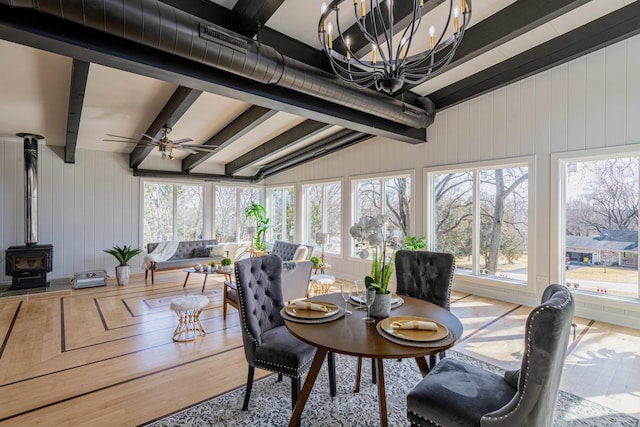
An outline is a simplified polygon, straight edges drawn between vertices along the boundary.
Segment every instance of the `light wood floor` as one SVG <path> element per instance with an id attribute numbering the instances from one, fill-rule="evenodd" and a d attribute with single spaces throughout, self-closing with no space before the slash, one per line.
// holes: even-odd
<path id="1" fill-rule="evenodd" d="M 169 307 L 171 298 L 186 293 L 199 293 L 202 283 L 199 277 L 191 278 L 185 291 L 182 287 L 184 272 L 165 272 L 157 275 L 155 286 L 145 285 L 143 275 L 133 276 L 130 285 L 119 287 L 111 281 L 108 286 L 21 297 L 0 298 L 0 425 L 33 426 L 134 426 L 153 420 L 242 385 L 246 382 L 246 365 L 236 310 L 232 308 L 225 322 L 222 317 L 222 284 L 210 277 L 205 293 L 212 302 L 202 314 L 203 324 L 208 333 L 204 339 L 188 343 L 174 343 L 171 337 L 178 320 Z M 577 339 L 571 342 L 561 385 L 562 389 L 636 417 L 640 416 L 640 331 L 577 318 Z M 464 322 L 464 334 L 456 350 L 506 368 L 517 367 L 522 351 L 523 324 L 531 308 L 454 292 L 452 299 L 452 311 Z M 257 377 L 266 376 L 267 372 L 257 371 Z"/>

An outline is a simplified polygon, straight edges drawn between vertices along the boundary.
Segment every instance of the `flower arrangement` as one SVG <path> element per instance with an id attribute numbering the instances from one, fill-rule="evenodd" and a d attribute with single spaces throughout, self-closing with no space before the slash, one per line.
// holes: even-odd
<path id="1" fill-rule="evenodd" d="M 370 216 L 364 216 L 355 224 L 349 230 L 352 237 L 356 242 L 355 246 L 358 254 L 362 259 L 366 259 L 370 256 L 370 251 L 373 251 L 373 261 L 370 276 L 365 276 L 365 285 L 369 288 L 375 288 L 377 294 L 385 294 L 389 293 L 388 288 L 389 281 L 392 275 L 395 252 L 394 246 L 385 234 L 385 225 L 388 219 L 386 215 L 379 214 L 374 217 Z"/>

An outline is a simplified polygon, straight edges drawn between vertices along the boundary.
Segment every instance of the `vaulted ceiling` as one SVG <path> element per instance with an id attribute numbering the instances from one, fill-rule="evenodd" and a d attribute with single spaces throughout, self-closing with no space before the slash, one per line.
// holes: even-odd
<path id="1" fill-rule="evenodd" d="M 14 139 L 18 131 L 44 135 L 46 145 L 64 147 L 65 162 L 74 163 L 77 149 L 128 153 L 131 170 L 139 176 L 175 176 L 258 182 L 263 178 L 378 135 L 410 143 L 428 143 L 428 125 L 433 121 L 432 109 L 441 110 L 634 35 L 640 32 L 640 4 L 634 0 L 474 0 L 471 25 L 448 68 L 436 77 L 392 97 L 349 87 L 333 76 L 316 37 L 321 0 L 124 0 L 39 0 L 0 0 L 0 139 Z M 129 143 L 102 141 L 111 133 L 140 139 L 144 133 L 159 138 L 164 126 L 172 127 L 171 139 L 192 138 L 194 143 L 210 146 L 213 151 L 194 154 L 174 151 L 175 160 L 162 160 L 157 148 Z M 449 3 L 442 0 L 425 0 L 427 16 L 440 14 Z"/>

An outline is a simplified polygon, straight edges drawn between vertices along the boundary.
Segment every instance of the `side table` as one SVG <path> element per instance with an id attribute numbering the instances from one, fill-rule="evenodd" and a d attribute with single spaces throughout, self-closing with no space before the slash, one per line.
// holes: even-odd
<path id="1" fill-rule="evenodd" d="M 209 271 L 197 271 L 193 268 L 189 268 L 182 270 L 187 273 L 183 284 L 183 288 L 185 288 L 189 278 L 190 274 L 199 274 L 204 275 L 204 278 L 201 293 L 204 293 L 205 286 L 207 281 L 208 275 L 224 275 L 226 281 L 231 281 L 233 271 L 229 272 L 225 272 L 217 270 Z"/>
<path id="2" fill-rule="evenodd" d="M 320 274 L 325 274 L 325 270 L 327 270 L 331 269 L 331 265 L 326 263 L 324 264 L 323 264 L 315 266 L 316 265 L 313 266 L 314 272 L 314 274 L 318 274 L 318 271 L 320 271 Z"/>

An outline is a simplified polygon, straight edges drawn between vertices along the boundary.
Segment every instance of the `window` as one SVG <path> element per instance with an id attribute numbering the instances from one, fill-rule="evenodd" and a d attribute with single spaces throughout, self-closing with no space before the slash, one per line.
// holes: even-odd
<path id="1" fill-rule="evenodd" d="M 271 188 L 267 189 L 267 204 L 266 209 L 270 219 L 270 226 L 267 239 L 269 241 L 281 240 L 289 242 L 293 242 L 295 238 L 294 219 L 294 208 L 295 194 L 294 187 Z"/>
<path id="2" fill-rule="evenodd" d="M 380 213 L 387 214 L 388 218 L 386 233 L 398 242 L 403 242 L 405 237 L 410 234 L 411 224 L 411 177 L 407 175 L 391 176 L 392 177 L 359 179 L 353 181 L 353 196 L 354 216 L 351 223 L 357 222 L 362 216 L 374 216 Z M 355 255 L 355 246 L 353 246 L 351 255 Z"/>
<path id="3" fill-rule="evenodd" d="M 505 279 L 526 283 L 529 279 L 529 245 L 528 220 L 530 207 L 529 162 L 516 164 L 477 167 L 427 172 L 429 217 L 429 232 L 428 242 L 431 250 L 452 253 L 456 259 L 456 271 L 471 274 L 488 276 L 499 280 Z"/>
<path id="4" fill-rule="evenodd" d="M 215 238 L 220 242 L 233 242 L 249 240 L 249 236 L 246 236 L 245 230 L 247 226 L 251 225 L 245 215 L 245 209 L 253 202 L 260 203 L 261 193 L 260 188 L 254 187 L 215 186 L 215 206 L 214 210 Z"/>
<path id="5" fill-rule="evenodd" d="M 185 241 L 202 239 L 204 234 L 204 187 L 200 185 L 187 185 L 144 182 L 143 201 L 143 244 L 168 240 L 176 240 Z"/>
<path id="6" fill-rule="evenodd" d="M 638 209 L 640 189 L 639 171 L 640 167 L 640 156 L 626 154 L 599 154 L 595 156 L 567 158 L 561 161 L 563 199 L 561 216 L 563 223 L 560 227 L 562 246 L 559 256 L 563 258 L 560 262 L 564 283 L 574 290 L 604 297 L 612 296 L 638 299 L 640 286 L 638 264 Z"/>
<path id="7" fill-rule="evenodd" d="M 304 210 L 304 231 L 303 240 L 305 244 L 312 245 L 321 250 L 316 240 L 316 233 L 328 233 L 329 235 L 324 247 L 325 252 L 337 254 L 341 253 L 342 198 L 341 191 L 341 182 L 327 182 L 307 185 L 303 186 Z"/>

